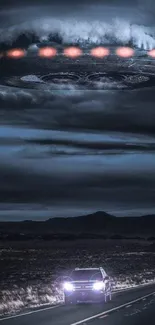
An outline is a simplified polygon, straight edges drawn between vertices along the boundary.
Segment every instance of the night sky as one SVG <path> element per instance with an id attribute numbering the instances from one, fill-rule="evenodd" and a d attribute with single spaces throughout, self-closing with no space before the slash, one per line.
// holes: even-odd
<path id="1" fill-rule="evenodd" d="M 95 91 L 70 91 L 54 94 L 49 91 L 40 92 L 3 86 L 0 87 L 0 220 L 45 219 L 50 216 L 76 216 L 99 210 L 103 210 L 118 216 L 131 216 L 155 213 L 155 88 L 124 92 L 110 91 L 99 92 Z M 155 26 L 153 26 L 155 15 L 155 4 L 153 0 L 147 1 L 105 1 L 103 6 L 100 1 L 80 1 L 75 5 L 69 1 L 11 1 L 11 6 L 7 0 L 1 1 L 0 10 L 0 42 L 13 42 L 17 35 L 31 29 L 40 37 L 46 36 L 54 26 L 55 20 L 59 21 L 60 32 L 65 40 L 81 37 L 86 39 L 91 29 L 91 24 L 96 24 L 95 38 L 100 37 L 99 26 L 109 29 L 114 18 L 115 20 L 119 38 L 125 38 L 125 31 L 130 23 L 135 24 L 135 31 L 137 40 L 146 36 L 146 27 L 155 36 Z"/>

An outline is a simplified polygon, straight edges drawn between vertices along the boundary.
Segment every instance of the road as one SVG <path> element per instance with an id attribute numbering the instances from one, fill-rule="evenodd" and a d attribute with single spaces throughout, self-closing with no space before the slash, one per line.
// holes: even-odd
<path id="1" fill-rule="evenodd" d="M 103 324 L 104 319 L 104 325 L 147 325 L 145 324 L 154 325 L 155 323 L 155 284 L 153 285 L 145 286 L 113 294 L 113 300 L 105 304 L 82 304 L 70 306 L 66 306 L 62 305 L 58 306 L 54 306 L 38 310 L 27 312 L 27 313 L 14 316 L 6 317 L 0 320 L 1 325 L 27 325 L 31 324 L 44 325 L 84 325 L 88 324 L 95 325 L 99 325 Z"/>

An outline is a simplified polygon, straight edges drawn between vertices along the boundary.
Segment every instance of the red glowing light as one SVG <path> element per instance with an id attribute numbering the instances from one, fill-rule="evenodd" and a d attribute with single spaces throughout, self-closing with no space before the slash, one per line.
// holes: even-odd
<path id="1" fill-rule="evenodd" d="M 150 56 L 154 58 L 155 58 L 155 49 L 153 49 L 149 51 L 148 54 Z"/>
<path id="2" fill-rule="evenodd" d="M 57 50 L 54 48 L 50 47 L 46 47 L 44 48 L 40 48 L 39 51 L 39 56 L 49 58 L 55 56 L 57 54 Z"/>
<path id="3" fill-rule="evenodd" d="M 70 58 L 74 58 L 78 57 L 82 55 L 82 50 L 80 48 L 76 47 L 69 47 L 65 49 L 64 50 L 64 55 L 70 57 Z"/>
<path id="4" fill-rule="evenodd" d="M 121 47 L 116 50 L 116 54 L 121 57 L 127 58 L 133 56 L 134 54 L 134 50 L 132 48 L 128 47 Z"/>
<path id="5" fill-rule="evenodd" d="M 12 49 L 8 51 L 7 54 L 8 57 L 17 59 L 20 58 L 21 58 L 25 56 L 25 51 L 21 49 Z"/>
<path id="6" fill-rule="evenodd" d="M 102 58 L 109 55 L 110 52 L 108 48 L 100 47 L 95 47 L 97 48 L 93 48 L 90 53 L 91 53 L 91 55 L 95 57 Z"/>

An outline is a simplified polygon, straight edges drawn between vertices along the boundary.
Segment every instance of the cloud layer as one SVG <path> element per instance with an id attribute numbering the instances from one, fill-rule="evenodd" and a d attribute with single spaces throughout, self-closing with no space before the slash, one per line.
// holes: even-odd
<path id="1" fill-rule="evenodd" d="M 29 44 L 48 39 L 60 41 L 61 39 L 63 43 L 70 43 L 74 42 L 83 43 L 103 43 L 107 42 L 111 43 L 115 42 L 125 44 L 131 42 L 136 46 L 140 48 L 153 48 L 155 45 L 155 27 L 152 23 L 153 12 L 155 12 L 153 3 L 151 3 L 151 7 L 145 4 L 141 1 L 136 5 L 131 1 L 124 4 L 121 2 L 113 2 L 112 5 L 99 3 L 94 5 L 93 0 L 89 5 L 86 3 L 79 3 L 73 7 L 70 2 L 66 3 L 60 1 L 60 5 L 55 3 L 52 7 L 48 1 L 44 6 L 38 5 L 37 7 L 33 1 L 31 5 L 14 7 L 9 11 L 2 7 L 0 29 L 0 43 L 4 43 L 12 45 L 23 43 Z M 23 35 L 28 35 L 26 40 Z"/>
<path id="2" fill-rule="evenodd" d="M 154 107 L 153 103 L 154 93 L 151 89 L 144 93 L 140 91 L 132 92 L 107 92 L 69 93 L 55 96 L 46 92 L 41 94 L 31 91 L 19 91 L 15 92 L 10 91 L 9 96 L 3 94 L 1 101 L 3 109 L 1 113 L 3 124 L 1 128 L 0 139 L 1 143 L 0 150 L 1 161 L 0 176 L 1 181 L 0 192 L 2 215 L 5 215 L 3 203 L 12 203 L 12 210 L 8 212 L 8 216 L 17 210 L 17 203 L 22 204 L 29 210 L 28 217 L 37 216 L 35 211 L 39 202 L 43 216 L 49 216 L 49 211 L 55 215 L 71 215 L 76 215 L 81 211 L 87 212 L 102 209 L 116 211 L 121 214 L 131 210 L 135 213 L 143 213 L 143 209 L 153 209 L 154 204 L 155 178 L 154 180 L 155 171 L 154 160 L 155 156 L 154 117 Z M 144 101 L 149 97 L 149 103 Z"/>

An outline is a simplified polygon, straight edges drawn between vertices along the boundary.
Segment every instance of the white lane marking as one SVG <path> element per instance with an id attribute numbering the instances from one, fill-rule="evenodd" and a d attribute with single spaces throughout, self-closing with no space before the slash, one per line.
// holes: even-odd
<path id="1" fill-rule="evenodd" d="M 129 304 L 131 305 L 128 305 L 124 308 L 129 308 L 133 305 Z"/>
<path id="2" fill-rule="evenodd" d="M 144 298 L 146 298 L 154 294 L 155 294 L 155 292 L 153 292 L 149 294 L 141 297 L 132 301 L 128 302 L 124 304 L 105 311 L 95 315 L 79 321 L 71 324 L 69 325 L 78 325 L 84 323 L 82 322 L 86 322 L 99 317 L 104 315 L 108 313 L 110 313 L 114 311 L 122 308 L 128 306 L 126 305 L 132 304 L 141 300 Z"/>
<path id="3" fill-rule="evenodd" d="M 34 314 L 32 313 L 36 313 L 52 309 L 57 308 L 63 305 L 56 305 L 54 306 L 53 306 L 45 308 L 39 309 L 24 313 L 17 315 L 8 316 L 0 319 L 0 321 L 6 320 L 10 319 L 24 316 Z"/>
<path id="4" fill-rule="evenodd" d="M 104 315 L 98 318 L 102 319 L 105 318 L 109 316 L 107 313 L 106 315 Z"/>

